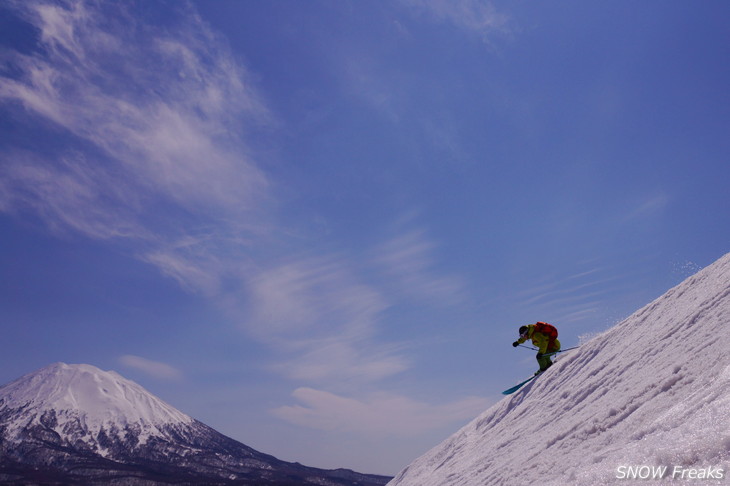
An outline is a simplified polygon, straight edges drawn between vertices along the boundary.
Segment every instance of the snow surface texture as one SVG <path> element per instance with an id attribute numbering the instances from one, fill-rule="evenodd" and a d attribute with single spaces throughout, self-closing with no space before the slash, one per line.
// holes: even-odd
<path id="1" fill-rule="evenodd" d="M 465 427 L 403 470 L 388 486 L 512 485 L 699 484 L 730 484 L 730 264 L 730 253 L 612 328 L 575 350 L 567 353 L 542 376 L 499 402 Z M 647 481 L 626 478 L 627 467 L 667 466 L 663 478 Z M 709 478 L 708 468 L 713 468 L 714 479 Z M 718 479 L 718 468 L 724 477 Z"/>
<path id="2" fill-rule="evenodd" d="M 55 413 L 54 429 L 62 437 L 77 438 L 79 424 L 88 438 L 96 438 L 101 430 L 116 431 L 121 434 L 131 427 L 140 433 L 138 440 L 143 444 L 151 436 L 165 436 L 164 429 L 169 425 L 190 425 L 194 420 L 152 395 L 139 385 L 112 371 L 105 372 L 91 365 L 56 363 L 21 378 L 0 388 L 0 410 L 26 410 L 12 422 L 15 430 L 6 430 L 6 440 L 21 439 L 20 434 L 25 427 L 43 419 L 45 413 Z"/>

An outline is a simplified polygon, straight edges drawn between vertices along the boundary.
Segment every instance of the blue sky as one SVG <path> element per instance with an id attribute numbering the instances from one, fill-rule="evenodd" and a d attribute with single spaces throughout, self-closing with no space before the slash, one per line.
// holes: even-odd
<path id="1" fill-rule="evenodd" d="M 122 373 L 190 415 L 263 452 L 313 466 L 393 474 L 500 398 L 499 392 L 535 370 L 533 354 L 510 347 L 519 326 L 542 319 L 558 325 L 563 345 L 573 345 L 611 326 L 730 250 L 729 52 L 728 3 L 723 1 L 491 2 L 473 0 L 108 2 L 17 0 L 0 6 L 0 327 L 0 383 L 54 362 L 87 363 Z"/>

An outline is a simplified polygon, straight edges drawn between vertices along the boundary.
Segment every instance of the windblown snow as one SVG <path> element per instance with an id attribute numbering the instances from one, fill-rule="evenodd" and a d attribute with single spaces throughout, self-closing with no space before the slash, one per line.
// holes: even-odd
<path id="1" fill-rule="evenodd" d="M 54 430 L 71 444 L 79 437 L 97 437 L 102 429 L 107 433 L 125 434 L 131 428 L 139 433 L 138 441 L 143 444 L 151 435 L 164 436 L 164 426 L 191 424 L 193 419 L 160 400 L 135 383 L 112 371 L 103 371 L 91 365 L 56 363 L 33 373 L 26 375 L 11 383 L 0 388 L 0 410 L 15 410 L 17 416 L 11 423 L 15 430 L 6 430 L 6 438 L 12 440 L 29 425 L 42 420 L 46 413 L 54 413 Z"/>
<path id="2" fill-rule="evenodd" d="M 716 484 L 730 481 L 730 286 L 730 253 L 612 328 L 564 356 L 542 376 L 501 401 L 405 469 L 388 484 L 392 486 L 575 485 L 638 484 L 631 480 L 652 479 L 648 484 Z"/>

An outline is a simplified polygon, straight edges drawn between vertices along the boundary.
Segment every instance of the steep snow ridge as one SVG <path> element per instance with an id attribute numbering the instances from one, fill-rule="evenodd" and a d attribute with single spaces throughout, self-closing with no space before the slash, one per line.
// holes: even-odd
<path id="1" fill-rule="evenodd" d="M 45 412 L 54 412 L 57 422 L 54 428 L 62 437 L 70 431 L 69 422 L 79 423 L 91 435 L 84 435 L 85 439 L 96 437 L 102 429 L 123 434 L 131 427 L 139 431 L 139 440 L 142 444 L 152 435 L 163 436 L 162 426 L 192 424 L 193 419 L 160 400 L 136 384 L 111 371 L 105 372 L 93 366 L 56 363 L 34 373 L 26 375 L 11 383 L 0 388 L 0 410 L 29 410 L 28 414 L 20 412 L 14 424 L 17 432 L 31 422 L 40 420 Z M 7 436 L 12 439 L 16 435 L 12 429 Z"/>
<path id="2" fill-rule="evenodd" d="M 707 468 L 722 469 L 725 480 L 730 476 L 730 333 L 726 325 L 730 322 L 730 258 L 728 254 L 577 350 L 566 354 L 544 375 L 513 395 L 505 398 L 441 444 L 411 464 L 391 482 L 390 486 L 523 485 L 527 484 L 564 485 L 627 484 L 620 476 L 622 466 L 666 466 L 662 485 L 681 480 L 679 474 L 693 467 L 699 475 L 707 474 Z"/>

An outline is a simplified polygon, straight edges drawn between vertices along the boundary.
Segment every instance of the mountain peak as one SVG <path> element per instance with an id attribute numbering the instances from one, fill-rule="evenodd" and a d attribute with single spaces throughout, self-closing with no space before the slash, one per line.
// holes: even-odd
<path id="1" fill-rule="evenodd" d="M 194 420 L 148 392 L 139 385 L 112 371 L 103 371 L 89 364 L 68 364 L 58 362 L 26 375 L 0 388 L 0 409 L 24 409 L 27 421 L 40 417 L 47 412 L 55 413 L 58 423 L 55 429 L 62 434 L 67 420 L 79 420 L 93 437 L 103 428 L 121 430 L 131 425 L 143 432 L 142 441 L 146 434 L 161 435 L 160 426 L 175 424 L 189 424 Z"/>
<path id="2" fill-rule="evenodd" d="M 87 364 L 54 363 L 0 387 L 0 483 L 65 484 L 229 484 L 252 485 L 265 483 L 273 486 L 311 483 L 338 486 L 383 486 L 390 478 L 340 470 L 328 471 L 285 462 L 257 451 L 220 433 L 170 406 L 135 383 L 112 371 L 104 371 Z"/>

